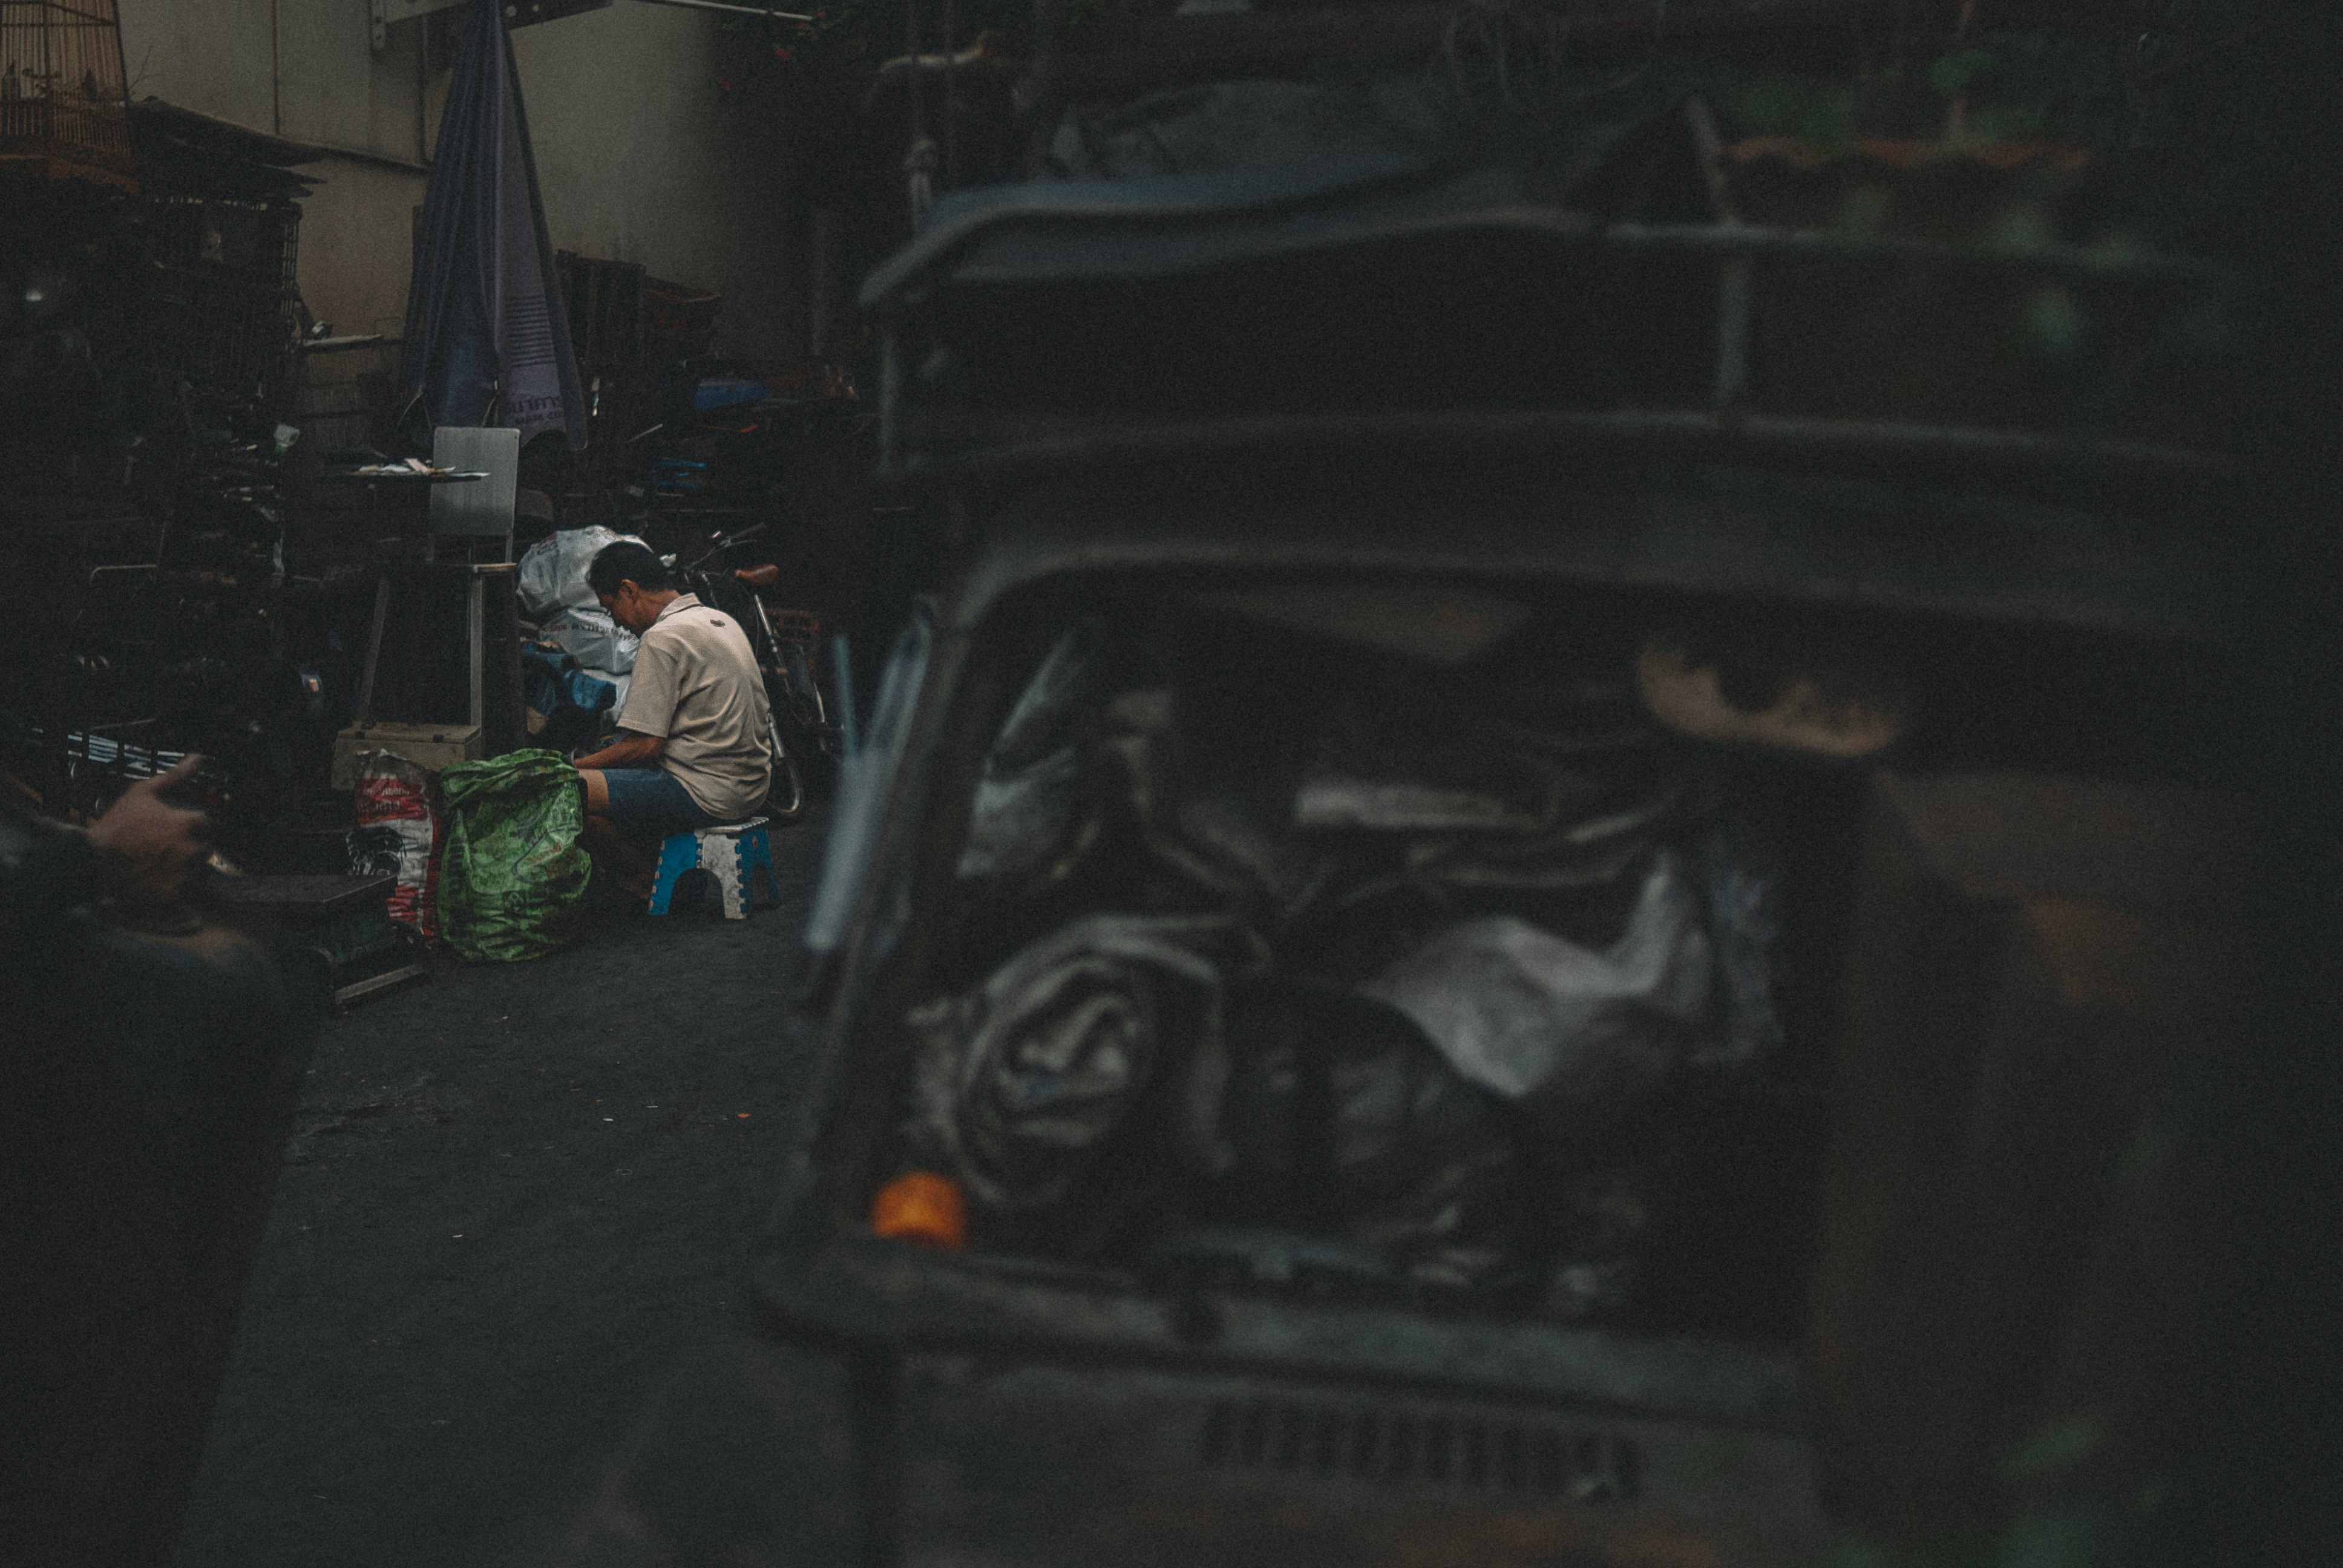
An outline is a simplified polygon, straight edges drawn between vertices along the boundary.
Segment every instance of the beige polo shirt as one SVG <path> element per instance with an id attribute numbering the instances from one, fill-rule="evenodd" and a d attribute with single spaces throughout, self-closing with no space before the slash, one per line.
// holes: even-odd
<path id="1" fill-rule="evenodd" d="M 693 594 L 682 594 L 669 603 L 642 635 L 624 709 L 618 720 L 619 729 L 667 740 L 661 766 L 679 779 L 698 806 L 721 820 L 733 820 L 754 815 L 763 805 L 771 779 L 769 706 L 747 635 L 732 618 L 701 604 Z"/>

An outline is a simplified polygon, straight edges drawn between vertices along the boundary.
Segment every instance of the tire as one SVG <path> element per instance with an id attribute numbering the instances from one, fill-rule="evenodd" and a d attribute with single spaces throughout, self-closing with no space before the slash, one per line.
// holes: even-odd
<path id="1" fill-rule="evenodd" d="M 792 714 L 800 727 L 818 732 L 828 728 L 829 719 L 820 685 L 813 673 L 806 648 L 802 643 L 792 642 L 788 646 L 785 655 L 793 694 L 799 695 L 799 703 Z"/>
<path id="2" fill-rule="evenodd" d="M 778 758 L 773 779 L 762 812 L 768 819 L 776 822 L 793 822 L 804 813 L 808 801 L 808 797 L 795 759 L 785 753 Z"/>
<path id="3" fill-rule="evenodd" d="M 821 742 L 821 738 L 791 725 L 788 729 L 789 739 L 788 745 L 810 795 L 815 799 L 826 800 L 834 797 L 838 780 L 838 759 Z"/>
<path id="4" fill-rule="evenodd" d="M 819 682 L 815 678 L 806 647 L 793 641 L 783 646 L 785 684 L 790 699 L 781 722 L 806 783 L 816 798 L 826 800 L 835 796 L 838 772 L 837 743 Z"/>

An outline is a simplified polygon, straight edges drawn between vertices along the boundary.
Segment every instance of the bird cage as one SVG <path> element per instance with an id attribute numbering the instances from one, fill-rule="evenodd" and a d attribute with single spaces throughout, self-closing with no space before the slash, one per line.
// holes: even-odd
<path id="1" fill-rule="evenodd" d="M 80 177 L 136 188 L 136 154 L 126 99 L 126 77 L 115 0 L 0 0 L 0 168 L 16 167 L 45 177 Z"/>

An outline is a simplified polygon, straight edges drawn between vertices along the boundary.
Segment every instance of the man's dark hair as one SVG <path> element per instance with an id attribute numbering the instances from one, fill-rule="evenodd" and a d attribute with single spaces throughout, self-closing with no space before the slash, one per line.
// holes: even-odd
<path id="1" fill-rule="evenodd" d="M 677 583 L 672 574 L 650 550 L 641 544 L 620 540 L 605 547 L 592 560 L 587 574 L 588 583 L 598 596 L 616 596 L 622 582 L 630 580 L 647 593 L 673 588 Z"/>

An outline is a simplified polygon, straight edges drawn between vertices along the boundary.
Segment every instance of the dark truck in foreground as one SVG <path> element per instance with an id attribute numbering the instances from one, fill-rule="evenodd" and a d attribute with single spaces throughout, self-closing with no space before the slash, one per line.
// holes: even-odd
<path id="1" fill-rule="evenodd" d="M 2220 299 L 2217 276 L 2147 250 L 1758 224 L 1721 206 L 1735 186 L 1698 101 L 1674 101 L 1552 180 L 1499 161 L 1373 156 L 1012 187 L 954 198 L 864 291 L 888 333 L 887 467 L 955 530 L 954 580 L 911 620 L 848 767 L 810 932 L 820 1042 L 803 1135 L 758 1267 L 759 1389 L 782 1345 L 839 1367 L 845 1555 L 900 1565 L 1796 1563 L 1852 1538 L 2104 1553 L 2145 1530 L 2175 1446 L 2163 1411 L 2202 1255 L 2200 1177 L 2172 1131 L 2176 1096 L 2239 1037 L 2247 831 L 2226 720 L 2241 610 L 2206 366 L 2173 349 Z M 2081 359 L 2029 367 L 2021 330 L 2056 298 L 2090 325 Z"/>
<path id="2" fill-rule="evenodd" d="M 2151 1469 L 2158 1372 L 2189 1283 L 2160 1143 L 2159 1099 L 2187 1061 L 2235 1038 L 2243 831 L 2235 809 L 2137 715 L 2207 679 L 2208 650 L 2172 625 L 1992 618 L 1946 597 L 1871 612 L 1861 584 L 1755 623 L 1805 653 L 1843 638 L 1923 673 L 1893 763 L 1712 754 L 1646 718 L 1634 678 L 1647 625 L 1728 630 L 1750 602 L 1655 583 L 1688 514 L 1719 533 L 1762 528 L 1748 495 L 1658 494 L 1581 471 L 1550 495 L 1475 493 L 1469 472 L 1381 473 L 1359 455 L 1333 493 L 1243 467 L 1121 504 L 1102 538 L 1097 493 L 1029 498 L 980 578 L 904 661 L 873 751 L 890 782 L 840 949 L 812 1138 L 757 1278 L 776 1332 L 844 1350 L 857 1374 L 860 1484 L 888 1562 L 1792 1562 L 1847 1527 L 1894 1534 L 1989 1518 L 2006 1500 L 1994 1466 L 2038 1429 L 2084 1422 Z M 969 1194 L 967 1248 L 943 1252 L 871 1233 L 873 1196 L 908 1171 L 943 1174 Z M 1799 508 L 1800 526 L 1856 546 L 1884 518 Z"/>

